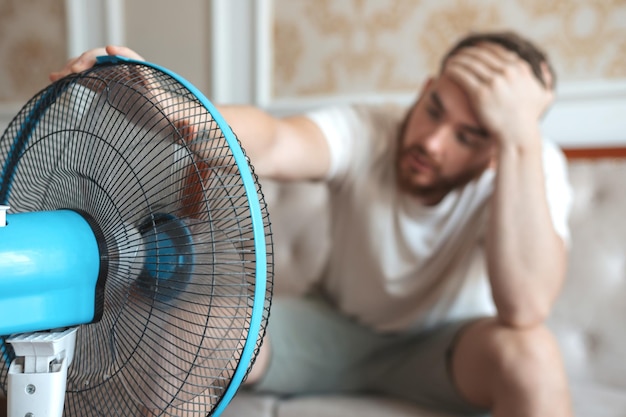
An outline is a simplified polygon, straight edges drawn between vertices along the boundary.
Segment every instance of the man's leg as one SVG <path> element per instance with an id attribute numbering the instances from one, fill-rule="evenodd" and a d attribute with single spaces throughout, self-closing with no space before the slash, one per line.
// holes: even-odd
<path id="1" fill-rule="evenodd" d="M 525 329 L 516 329 L 500 325 L 495 319 L 486 319 L 471 324 L 461 332 L 456 343 L 452 360 L 452 371 L 455 382 L 459 390 L 471 403 L 491 409 L 493 417 L 572 417 L 572 412 L 567 381 L 558 345 L 550 331 L 543 325 Z"/>
<path id="2" fill-rule="evenodd" d="M 364 327 L 338 312 L 320 298 L 274 298 L 272 307 L 272 311 L 263 345 L 246 382 L 246 387 L 251 390 L 287 395 L 318 393 L 356 392 L 364 386 L 364 372 L 361 365 L 370 354 L 379 349 L 387 343 L 387 339 Z"/>
<path id="3" fill-rule="evenodd" d="M 271 356 L 271 343 L 268 335 L 266 335 L 260 348 L 254 363 L 245 381 L 244 380 L 244 385 L 254 385 L 260 381 L 267 371 L 269 364 Z"/>

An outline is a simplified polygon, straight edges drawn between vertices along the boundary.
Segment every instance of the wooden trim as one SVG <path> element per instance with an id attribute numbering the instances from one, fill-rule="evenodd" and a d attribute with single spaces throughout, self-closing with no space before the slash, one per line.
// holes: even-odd
<path id="1" fill-rule="evenodd" d="M 564 147 L 563 151 L 568 160 L 577 159 L 590 159 L 613 158 L 626 158 L 626 146 L 617 146 L 613 147 L 584 148 L 570 148 Z"/>

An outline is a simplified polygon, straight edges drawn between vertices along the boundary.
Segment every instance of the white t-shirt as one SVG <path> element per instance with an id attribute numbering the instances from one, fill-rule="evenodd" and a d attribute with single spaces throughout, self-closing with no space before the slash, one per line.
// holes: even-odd
<path id="1" fill-rule="evenodd" d="M 478 178 L 451 192 L 437 206 L 420 206 L 412 197 L 397 189 L 395 173 L 395 151 L 399 129 L 406 110 L 377 106 L 340 106 L 312 112 L 308 115 L 323 131 L 331 151 L 331 165 L 327 177 L 329 183 L 331 212 L 331 248 L 321 288 L 338 309 L 362 323 L 382 331 L 390 332 L 420 330 L 445 321 L 495 313 L 485 264 L 484 243 L 489 198 L 492 192 L 495 172 L 488 169 Z M 569 238 L 567 220 L 571 203 L 571 188 L 568 182 L 565 159 L 555 144 L 544 141 L 544 165 L 548 200 L 555 229 L 567 242 Z"/>

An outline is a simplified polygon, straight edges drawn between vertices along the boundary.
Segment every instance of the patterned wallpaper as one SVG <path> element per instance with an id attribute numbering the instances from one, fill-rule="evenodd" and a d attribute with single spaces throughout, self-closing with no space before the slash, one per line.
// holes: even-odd
<path id="1" fill-rule="evenodd" d="M 64 0 L 0 0 L 0 103 L 19 103 L 24 102 L 49 83 L 48 73 L 61 67 L 66 60 L 66 32 Z"/>
<path id="2" fill-rule="evenodd" d="M 281 98 L 334 94 L 352 94 L 376 91 L 395 92 L 412 92 L 420 85 L 425 76 L 436 69 L 441 55 L 458 37 L 472 30 L 514 29 L 540 44 L 550 54 L 561 81 L 579 81 L 626 78 L 626 0 L 381 0 L 273 0 L 274 30 L 274 64 L 273 97 Z"/>
<path id="3" fill-rule="evenodd" d="M 525 34 L 539 43 L 550 53 L 561 80 L 570 81 L 606 79 L 626 79 L 626 0 L 283 0 L 269 0 L 274 21 L 273 98 L 284 98 L 334 94 L 354 94 L 378 91 L 393 93 L 413 92 L 421 83 L 425 76 L 436 68 L 441 55 L 458 36 L 472 30 L 512 28 Z M 48 83 L 47 74 L 62 65 L 66 59 L 66 29 L 64 0 L 0 0 L 0 104 L 24 101 Z"/>

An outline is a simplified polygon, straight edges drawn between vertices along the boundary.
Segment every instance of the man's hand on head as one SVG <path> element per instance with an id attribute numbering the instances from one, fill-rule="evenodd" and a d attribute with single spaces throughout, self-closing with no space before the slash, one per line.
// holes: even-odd
<path id="1" fill-rule="evenodd" d="M 493 43 L 484 43 L 479 45 L 462 49 L 448 59 L 442 72 L 461 86 L 467 94 L 477 116 L 485 129 L 503 145 L 509 144 L 523 147 L 536 145 L 539 137 L 539 120 L 553 100 L 554 94 L 551 88 L 546 88 L 535 76 L 529 64 L 513 52 Z M 547 66 L 544 70 L 544 78 L 548 87 L 551 83 Z"/>

